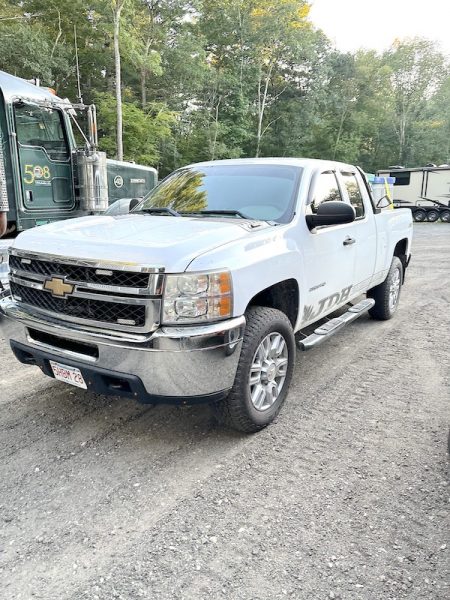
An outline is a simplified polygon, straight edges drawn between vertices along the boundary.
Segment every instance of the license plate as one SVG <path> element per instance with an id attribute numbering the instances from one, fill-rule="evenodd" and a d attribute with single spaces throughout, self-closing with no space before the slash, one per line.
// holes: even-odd
<path id="1" fill-rule="evenodd" d="M 87 386 L 85 382 L 82 374 L 79 369 L 61 364 L 54 361 L 50 361 L 50 364 L 56 379 L 81 388 L 87 389 Z"/>

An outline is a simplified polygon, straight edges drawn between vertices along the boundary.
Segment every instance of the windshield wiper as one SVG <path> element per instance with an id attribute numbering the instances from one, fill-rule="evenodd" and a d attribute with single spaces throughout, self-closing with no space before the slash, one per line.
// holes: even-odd
<path id="1" fill-rule="evenodd" d="M 142 212 L 150 214 L 165 214 L 170 215 L 176 217 L 181 217 L 182 215 L 178 212 L 168 207 L 147 207 L 149 208 L 144 208 L 137 211 L 135 212 Z"/>
<path id="2" fill-rule="evenodd" d="M 272 220 L 259 219 L 246 215 L 241 212 L 237 210 L 219 210 L 208 210 L 192 212 L 180 212 L 181 216 L 197 215 L 201 215 L 203 214 L 209 216 L 217 215 L 232 216 L 237 216 L 244 219 L 260 222 L 264 222 L 274 226 L 281 224 L 277 222 Z"/>
<path id="3" fill-rule="evenodd" d="M 255 220 L 250 217 L 237 210 L 223 210 L 220 209 L 216 210 L 204 210 L 192 212 L 193 213 L 184 212 L 181 214 L 192 215 L 216 215 L 233 216 L 237 216 L 244 219 L 250 219 Z"/>

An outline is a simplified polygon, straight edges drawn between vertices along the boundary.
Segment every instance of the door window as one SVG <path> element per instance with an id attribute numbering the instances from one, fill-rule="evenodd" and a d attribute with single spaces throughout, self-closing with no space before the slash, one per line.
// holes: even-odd
<path id="1" fill-rule="evenodd" d="M 15 106 L 15 116 L 17 139 L 20 145 L 25 146 L 31 146 L 43 148 L 52 160 L 65 160 L 69 158 L 69 150 L 64 130 L 61 112 L 55 109 L 29 105 L 23 103 Z"/>
<path id="2" fill-rule="evenodd" d="M 309 207 L 310 212 L 314 214 L 317 213 L 318 208 L 322 202 L 331 201 L 343 201 L 335 174 L 332 172 L 327 172 L 319 175 L 316 184 L 312 201 Z"/>
<path id="3" fill-rule="evenodd" d="M 356 219 L 363 218 L 365 213 L 363 200 L 360 188 L 357 180 L 355 174 L 351 173 L 341 173 L 349 198 L 351 204 L 355 210 L 356 215 Z"/>

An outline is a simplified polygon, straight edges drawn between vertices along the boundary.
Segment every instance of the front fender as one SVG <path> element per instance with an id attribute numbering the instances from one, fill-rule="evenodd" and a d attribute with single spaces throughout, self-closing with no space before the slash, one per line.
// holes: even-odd
<path id="1" fill-rule="evenodd" d="M 303 274 L 303 257 L 296 241 L 296 236 L 292 235 L 292 227 L 278 226 L 268 231 L 250 234 L 246 241 L 238 240 L 216 249 L 193 260 L 187 271 L 205 271 L 219 269 L 229 269 L 232 273 L 234 296 L 234 303 L 233 316 L 238 316 L 244 314 L 251 300 L 259 293 L 269 287 L 285 280 L 293 279 L 297 282 L 300 292 L 300 299 L 299 314 L 302 314 L 301 299 L 301 291 L 304 287 Z"/>

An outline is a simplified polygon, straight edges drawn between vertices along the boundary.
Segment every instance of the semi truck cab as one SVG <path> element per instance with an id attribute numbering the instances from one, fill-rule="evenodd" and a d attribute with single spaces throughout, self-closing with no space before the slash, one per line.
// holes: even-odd
<path id="1" fill-rule="evenodd" d="M 30 228 L 60 220 L 105 211 L 112 202 L 125 197 L 141 198 L 157 184 L 157 171 L 151 167 L 110 160 L 97 149 L 96 119 L 95 106 L 74 105 L 58 97 L 50 89 L 37 86 L 22 79 L 0 71 L 0 195 L 9 200 L 8 231 L 13 238 L 19 232 Z M 85 134 L 77 121 L 82 111 L 87 116 L 88 130 Z"/>

